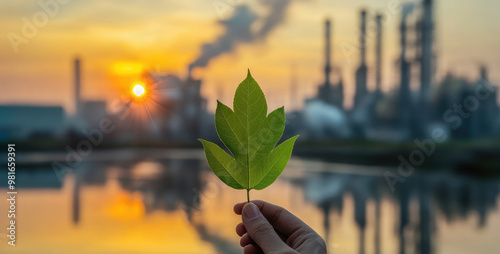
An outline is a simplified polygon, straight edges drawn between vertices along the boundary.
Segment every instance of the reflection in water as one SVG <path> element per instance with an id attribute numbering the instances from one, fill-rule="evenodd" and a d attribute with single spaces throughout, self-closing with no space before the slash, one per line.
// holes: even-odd
<path id="1" fill-rule="evenodd" d="M 90 242 L 96 241 L 85 233 L 106 224 L 112 234 L 119 234 L 119 238 L 106 238 L 106 243 L 97 244 L 87 251 L 82 248 L 82 253 L 105 250 L 113 252 L 136 253 L 125 249 L 118 250 L 113 243 L 123 241 L 122 236 L 130 240 L 130 246 L 138 245 L 134 241 L 142 241 L 136 234 L 149 235 L 151 241 L 149 250 L 141 249 L 141 253 L 161 252 L 178 253 L 241 253 L 237 238 L 232 231 L 230 236 L 221 230 L 220 221 L 232 220 L 230 209 L 236 200 L 242 200 L 237 191 L 219 192 L 209 206 L 206 193 L 208 184 L 219 180 L 207 177 L 210 173 L 203 159 L 163 159 L 159 160 L 143 160 L 132 163 L 114 162 L 85 162 L 61 183 L 50 168 L 31 168 L 19 172 L 19 186 L 25 189 L 23 194 L 27 199 L 19 204 L 32 206 L 26 210 L 25 218 L 44 211 L 44 205 L 29 201 L 30 190 L 34 190 L 31 199 L 61 200 L 57 193 L 69 193 L 68 198 L 58 202 L 71 202 L 72 209 L 65 215 L 56 215 L 62 224 L 79 224 L 72 229 L 62 226 L 54 227 L 65 235 L 68 246 L 74 245 L 74 239 L 83 238 Z M 293 207 L 284 206 L 293 212 L 299 214 L 314 228 L 324 236 L 331 252 L 354 253 L 419 253 L 426 254 L 439 252 L 440 243 L 435 240 L 439 230 L 437 221 L 442 218 L 449 224 L 457 224 L 477 215 L 477 228 L 487 227 L 490 215 L 498 219 L 499 213 L 491 213 L 496 209 L 500 190 L 498 181 L 476 180 L 445 173 L 428 173 L 409 178 L 393 192 L 388 189 L 384 177 L 375 172 L 371 175 L 356 173 L 339 173 L 329 164 L 318 170 L 311 171 L 307 161 L 300 161 L 304 166 L 286 171 L 276 184 L 280 188 L 289 186 L 298 190 L 294 195 Z M 283 194 L 272 189 L 265 198 L 269 200 L 283 199 Z M 304 213 L 322 217 L 320 225 L 303 217 Z M 350 227 L 355 229 L 352 245 L 345 238 L 349 233 Z M 110 222 L 110 218 L 100 216 L 106 211 L 111 212 L 118 221 Z M 25 242 L 38 242 L 27 233 Z M 310 210 L 306 203 L 314 204 L 318 211 Z M 393 207 L 397 209 L 396 213 L 386 216 Z M 303 193 L 303 200 L 295 197 L 297 193 Z M 63 203 L 53 203 L 58 208 L 64 207 Z M 174 237 L 172 241 L 165 243 L 165 239 Z M 21 248 L 19 253 L 31 253 Z M 41 192 L 36 190 L 53 190 L 49 192 Z M 200 247 L 208 243 L 210 248 Z M 182 222 L 182 213 L 187 223 Z M 175 241 L 176 234 L 182 237 Z M 52 217 L 53 210 L 47 210 Z M 33 243 L 33 249 L 40 249 Z M 30 228 L 22 230 L 28 233 Z"/>
<path id="2" fill-rule="evenodd" d="M 78 224 L 80 219 L 80 195 L 81 177 L 82 172 L 84 172 L 83 169 L 80 171 L 75 172 L 75 181 L 73 190 L 73 194 L 72 209 L 73 209 L 72 218 L 74 224 Z"/>
<path id="3" fill-rule="evenodd" d="M 375 206 L 374 253 L 381 253 L 381 231 L 380 227 L 381 209 L 380 205 L 382 197 L 393 200 L 399 204 L 399 224 L 397 232 L 399 239 L 399 253 L 419 253 L 426 254 L 435 252 L 434 239 L 436 228 L 435 216 L 436 212 L 442 213 L 448 222 L 453 222 L 460 219 L 467 219 L 468 215 L 474 213 L 479 216 L 478 227 L 484 227 L 489 213 L 496 209 L 500 186 L 497 181 L 473 180 L 445 173 L 435 174 L 425 174 L 406 180 L 393 194 L 386 188 L 384 179 L 378 175 L 373 176 L 319 172 L 312 172 L 307 174 L 305 179 L 302 183 L 306 200 L 313 203 L 323 211 L 325 236 L 328 243 L 332 242 L 330 233 L 331 227 L 329 219 L 331 210 L 338 214 L 342 213 L 343 196 L 351 195 L 354 201 L 354 218 L 359 231 L 359 253 L 365 253 L 365 233 L 367 222 L 367 203 L 369 199 L 373 200 Z M 410 210 L 410 204 L 413 199 L 418 203 L 418 210 Z M 413 247 L 409 247 L 408 242 L 414 241 Z M 415 235 L 413 240 L 407 235 Z M 408 230 L 415 230 L 409 234 Z M 300 184 L 302 181 L 293 181 Z"/>
<path id="4" fill-rule="evenodd" d="M 206 227 L 207 226 L 196 224 L 195 226 L 202 239 L 211 243 L 212 243 L 217 250 L 217 253 L 241 253 L 242 251 L 240 247 L 234 243 L 230 242 L 226 239 L 216 234 L 211 233 Z"/>
<path id="5" fill-rule="evenodd" d="M 74 173 L 75 178 L 73 192 L 73 222 L 78 225 L 80 210 L 80 195 L 81 185 L 105 185 L 107 177 L 111 178 L 115 177 L 119 183 L 121 188 L 131 193 L 140 193 L 141 202 L 145 215 L 151 214 L 156 211 L 173 211 L 180 210 L 184 211 L 188 219 L 199 234 L 202 239 L 212 244 L 218 253 L 240 253 L 241 249 L 238 245 L 210 232 L 204 225 L 192 220 L 192 215 L 195 210 L 199 210 L 200 206 L 200 198 L 204 188 L 201 177 L 203 168 L 200 164 L 201 160 L 171 159 L 164 161 L 143 161 L 127 166 L 121 168 L 115 172 L 109 172 L 106 176 L 106 170 L 108 165 L 102 165 L 91 170 L 85 164 L 78 170 Z M 121 206 L 117 210 L 121 211 L 125 209 L 127 213 L 133 213 L 130 204 L 125 208 Z"/>
<path id="6" fill-rule="evenodd" d="M 172 159 L 162 163 L 154 162 L 141 162 L 130 168 L 120 171 L 118 178 L 120 184 L 122 188 L 131 192 L 139 191 L 142 195 L 146 214 L 159 210 L 172 211 L 183 207 L 190 220 L 192 213 L 195 208 L 199 207 L 199 194 L 202 190 L 200 176 L 201 168 L 198 160 L 188 160 Z"/>

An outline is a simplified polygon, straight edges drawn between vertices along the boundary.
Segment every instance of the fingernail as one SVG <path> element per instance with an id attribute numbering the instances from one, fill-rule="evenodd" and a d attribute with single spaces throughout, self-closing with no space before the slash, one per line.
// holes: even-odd
<path id="1" fill-rule="evenodd" d="M 243 216 L 247 217 L 246 218 L 251 220 L 252 219 L 257 218 L 260 214 L 260 212 L 256 205 L 253 204 L 253 203 L 249 203 L 245 205 L 243 209 Z"/>

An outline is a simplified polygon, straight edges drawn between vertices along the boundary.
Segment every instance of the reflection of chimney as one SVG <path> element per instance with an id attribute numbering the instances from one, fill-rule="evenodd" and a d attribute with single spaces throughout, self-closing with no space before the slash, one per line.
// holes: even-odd
<path id="1" fill-rule="evenodd" d="M 379 92 L 381 91 L 381 67 L 382 63 L 381 61 L 382 41 L 382 27 L 381 23 L 382 21 L 382 17 L 379 13 L 376 17 L 377 30 L 376 47 L 376 91 Z"/>
<path id="2" fill-rule="evenodd" d="M 324 71 L 325 77 L 325 86 L 329 87 L 331 83 L 330 80 L 330 75 L 332 67 L 331 66 L 331 46 L 330 21 L 328 18 L 325 22 L 325 67 Z"/>
<path id="3" fill-rule="evenodd" d="M 360 254 L 364 254 L 365 252 L 365 243 L 366 221 L 366 205 L 367 199 L 364 193 L 355 192 L 353 193 L 354 203 L 354 215 L 357 226 L 358 224 L 360 237 L 359 240 L 359 252 Z"/>
<path id="4" fill-rule="evenodd" d="M 72 220 L 75 225 L 79 223 L 80 217 L 80 201 L 81 181 L 81 173 L 75 173 L 74 176 L 73 198 L 72 201 Z"/>
<path id="5" fill-rule="evenodd" d="M 74 93 L 75 111 L 75 115 L 79 115 L 80 113 L 81 100 L 80 95 L 81 83 L 80 64 L 80 60 L 79 58 L 75 58 L 74 63 Z"/>

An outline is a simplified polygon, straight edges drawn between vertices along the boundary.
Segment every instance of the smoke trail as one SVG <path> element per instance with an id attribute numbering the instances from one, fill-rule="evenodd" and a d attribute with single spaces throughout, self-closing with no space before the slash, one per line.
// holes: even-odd
<path id="1" fill-rule="evenodd" d="M 221 21 L 220 24 L 225 27 L 225 32 L 214 41 L 215 42 L 203 44 L 201 49 L 201 53 L 196 60 L 189 65 L 189 71 L 196 67 L 205 67 L 211 59 L 225 52 L 230 52 L 234 50 L 237 44 L 244 42 L 249 42 L 253 40 L 253 35 L 251 29 L 252 24 L 257 20 L 257 16 L 246 6 L 238 6 L 232 17 L 225 21 Z"/>
<path id="2" fill-rule="evenodd" d="M 264 24 L 261 28 L 256 35 L 257 38 L 264 38 L 278 25 L 284 20 L 287 8 L 291 1 L 289 0 L 266 0 L 260 1 L 270 9 L 269 15 L 265 19 Z"/>
<path id="3" fill-rule="evenodd" d="M 223 34 L 210 43 L 206 43 L 202 45 L 200 54 L 189 66 L 189 72 L 196 67 L 205 67 L 214 58 L 222 54 L 234 51 L 239 44 L 244 43 L 249 43 L 261 39 L 265 39 L 274 28 L 275 28 L 284 20 L 286 12 L 291 0 L 262 0 L 261 3 L 269 8 L 268 15 L 261 17 L 250 9 L 248 6 L 243 5 L 236 8 L 234 14 L 227 20 L 219 22 L 225 28 Z M 260 28 L 255 31 L 251 28 L 256 21 L 262 21 Z"/>

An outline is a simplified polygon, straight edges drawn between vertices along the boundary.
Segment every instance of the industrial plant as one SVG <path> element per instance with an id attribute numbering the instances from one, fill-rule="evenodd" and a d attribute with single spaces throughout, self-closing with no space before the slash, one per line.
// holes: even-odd
<path id="1" fill-rule="evenodd" d="M 325 20 L 325 54 L 324 83 L 318 86 L 317 96 L 307 99 L 304 109 L 300 112 L 293 112 L 294 119 L 290 124 L 293 131 L 300 130 L 307 139 L 343 139 L 347 138 L 388 141 L 402 141 L 430 137 L 435 130 L 450 138 L 476 138 L 500 135 L 496 127 L 500 127 L 499 108 L 497 102 L 497 88 L 489 81 L 486 66 L 478 66 L 478 77 L 476 82 L 469 82 L 450 73 L 440 83 L 434 79 L 436 57 L 434 42 L 433 0 L 425 0 L 420 7 L 411 3 L 403 4 L 400 25 L 400 55 L 398 60 L 400 81 L 398 87 L 388 93 L 381 92 L 383 19 L 381 14 L 373 15 L 376 26 L 376 37 L 374 50 L 375 58 L 375 66 L 371 68 L 367 66 L 367 54 L 370 50 L 366 44 L 368 11 L 364 9 L 360 11 L 360 53 L 359 66 L 355 73 L 355 91 L 353 107 L 348 109 L 344 107 L 344 86 L 341 74 L 337 72 L 338 82 L 334 84 L 331 80 L 333 66 L 331 58 L 331 20 Z M 368 91 L 367 80 L 370 72 L 375 72 L 375 91 Z M 416 24 L 408 24 L 409 15 L 417 15 Z M 418 91 L 411 91 L 411 82 L 418 83 Z M 414 41 L 407 41 L 410 36 Z"/>
<path id="2" fill-rule="evenodd" d="M 317 95 L 306 99 L 303 109 L 289 113 L 285 135 L 302 134 L 301 141 L 351 139 L 402 142 L 418 138 L 431 137 L 433 132 L 439 131 L 449 139 L 459 138 L 463 139 L 499 136 L 500 121 L 496 87 L 489 81 L 487 66 L 478 66 L 479 74 L 476 82 L 469 82 L 450 73 L 442 81 L 435 81 L 436 60 L 433 11 L 433 0 L 423 0 L 419 6 L 411 2 L 402 5 L 400 19 L 400 53 L 398 63 L 399 84 L 389 92 L 382 92 L 383 34 L 383 15 L 363 8 L 359 13 L 359 64 L 353 76 L 355 77 L 353 105 L 345 108 L 345 85 L 341 70 L 332 58 L 334 23 L 331 19 L 324 20 L 324 81 L 317 86 Z M 123 99 L 120 110 L 111 113 L 106 101 L 86 101 L 81 98 L 81 58 L 76 58 L 73 63 L 75 115 L 67 115 L 61 106 L 5 105 L 0 106 L 1 116 L 16 115 L 16 119 L 29 119 L 30 124 L 17 121 L 3 122 L 0 126 L 0 136 L 2 140 L 14 139 L 25 140 L 42 136 L 58 139 L 82 136 L 81 131 L 98 127 L 101 119 L 110 118 L 116 126 L 116 131 L 108 135 L 107 141 L 111 144 L 130 143 L 147 143 L 194 144 L 199 137 L 216 138 L 212 114 L 207 109 L 207 101 L 201 94 L 202 80 L 194 79 L 191 74 L 193 69 L 205 67 L 215 58 L 222 54 L 232 52 L 238 45 L 265 38 L 284 18 L 284 9 L 289 5 L 289 1 L 277 1 L 282 4 L 268 2 L 269 16 L 260 17 L 246 6 L 237 6 L 233 16 L 221 22 L 224 32 L 212 42 L 203 44 L 200 55 L 187 66 L 187 74 L 184 78 L 172 74 L 151 71 L 144 73 L 142 81 L 149 91 L 147 96 L 150 103 L 141 103 L 135 98 Z M 367 22 L 372 18 L 376 25 L 376 37 L 374 47 L 367 44 Z M 375 54 L 375 65 L 370 67 L 367 62 L 367 54 Z M 370 77 L 375 77 L 375 88 L 372 92 L 367 86 Z M 42 115 L 43 120 L 30 121 Z M 251 28 L 262 23 L 256 30 Z M 411 90 L 412 84 L 419 89 Z"/>
<path id="3" fill-rule="evenodd" d="M 49 0 L 39 1 L 6 1 L 1 25 L 16 32 L 25 22 L 42 23 L 45 14 L 48 24 L 31 28 L 25 23 L 21 31 L 33 30 L 33 38 L 18 41 L 13 50 L 22 44 L 21 53 L 2 51 L 0 121 L 0 141 L 7 164 L 0 189 L 9 196 L 19 192 L 19 242 L 15 253 L 237 253 L 257 251 L 268 250 L 253 236 L 275 234 L 276 246 L 311 249 L 318 253 L 458 253 L 497 253 L 500 221 L 500 112 L 497 73 L 500 37 L 494 33 L 498 27 L 500 2 L 418 0 L 388 1 L 301 1 L 297 0 L 136 1 L 84 1 L 60 6 Z M 284 105 L 286 119 L 279 117 L 282 136 L 278 142 L 299 135 L 295 143 L 284 144 L 287 154 L 265 143 L 276 129 L 272 117 L 253 123 L 218 130 L 236 135 L 239 146 L 222 144 L 215 126 L 215 103 L 220 101 L 232 108 L 234 92 L 249 67 L 265 97 L 269 112 Z M 231 150 L 263 157 L 259 165 L 248 155 L 246 161 L 233 160 Z M 262 235 L 251 231 L 248 223 L 266 222 L 265 216 L 271 224 Z M 199 138 L 216 143 L 230 155 L 219 149 L 204 153 Z M 260 96 L 248 96 L 249 108 L 263 103 Z M 242 207 L 255 208 L 247 201 L 259 206 L 258 219 Z M 271 220 L 272 211 L 282 211 L 286 216 Z M 284 225 L 302 225 L 285 234 Z M 37 8 L 42 8 L 29 20 L 24 17 Z M 9 215 L 4 230 L 15 221 Z M 6 198 L 0 208 L 11 209 Z M 10 239 L 0 234 L 0 245 Z M 237 118 L 244 114 L 235 104 Z M 214 157 L 219 163 L 207 163 Z"/>

